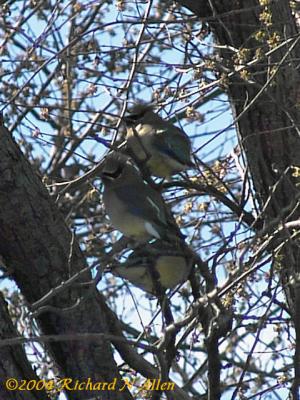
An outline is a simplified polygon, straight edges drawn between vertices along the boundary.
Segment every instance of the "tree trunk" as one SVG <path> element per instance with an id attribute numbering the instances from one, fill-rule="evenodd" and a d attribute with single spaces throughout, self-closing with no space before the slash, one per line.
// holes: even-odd
<path id="1" fill-rule="evenodd" d="M 35 390 L 25 391 L 16 389 L 22 385 L 22 380 L 38 382 L 38 378 L 31 367 L 26 357 L 24 350 L 20 344 L 16 346 L 6 346 L 0 348 L 0 398 L 8 400 L 44 400 L 49 399 L 44 390 Z M 0 328 L 0 340 L 18 337 L 16 330 L 11 321 L 10 315 L 8 313 L 7 306 L 3 297 L 0 293 L 0 319 L 1 323 Z"/>
<path id="2" fill-rule="evenodd" d="M 247 163 L 249 167 L 256 196 L 260 204 L 260 217 L 266 229 L 276 222 L 276 227 L 281 223 L 298 220 L 300 216 L 300 209 L 298 205 L 299 193 L 299 171 L 296 167 L 300 165 L 300 110 L 299 106 L 300 92 L 299 60 L 300 52 L 300 41 L 295 20 L 288 0 L 272 1 L 265 2 L 253 0 L 220 1 L 216 0 L 193 2 L 186 0 L 178 0 L 178 3 L 188 8 L 209 23 L 218 44 L 222 45 L 220 52 L 223 66 L 234 72 L 224 76 L 224 80 L 236 120 L 240 143 L 246 155 Z M 294 399 L 298 399 L 300 380 L 300 264 L 299 241 L 291 238 L 291 230 L 284 229 L 280 239 L 286 242 L 278 257 L 281 261 L 281 276 L 296 331 L 295 378 L 292 393 Z"/>
<path id="3" fill-rule="evenodd" d="M 0 133 L 0 253 L 10 274 L 15 280 L 30 306 L 63 282 L 86 267 L 85 261 L 78 245 L 72 234 L 65 224 L 62 216 L 44 186 L 12 139 L 7 129 L 1 126 Z M 39 313 L 37 319 L 43 333 L 49 335 L 69 335 L 69 339 L 47 343 L 49 349 L 60 370 L 61 376 L 82 382 L 89 378 L 94 382 L 112 382 L 114 378 L 118 378 L 118 383 L 123 386 L 113 359 L 110 343 L 100 335 L 98 340 L 72 340 L 77 334 L 107 333 L 107 325 L 105 317 L 98 305 L 96 289 L 93 284 L 83 284 L 91 281 L 91 274 L 87 272 L 79 276 L 76 282 L 55 294 L 38 309 Z M 131 398 L 129 392 L 123 392 L 103 390 L 101 394 L 101 399 Z M 90 391 L 70 392 L 68 394 L 69 398 L 83 399 L 92 397 Z"/>

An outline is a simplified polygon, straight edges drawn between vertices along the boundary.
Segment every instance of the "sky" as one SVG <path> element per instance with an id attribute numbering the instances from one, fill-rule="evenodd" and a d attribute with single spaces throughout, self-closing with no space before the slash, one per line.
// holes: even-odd
<path id="1" fill-rule="evenodd" d="M 132 7 L 122 12 L 115 7 L 111 7 L 104 17 L 102 31 L 98 32 L 100 47 L 101 45 L 99 72 L 103 74 L 102 80 L 97 86 L 97 92 L 86 102 L 97 111 L 104 109 L 111 103 L 109 110 L 113 113 L 118 114 L 121 102 L 127 95 L 119 92 L 120 87 L 128 77 L 128 70 L 114 74 L 107 74 L 108 67 L 103 63 L 108 62 L 112 49 L 121 47 L 124 40 L 135 40 L 139 32 L 140 26 L 128 24 L 125 38 L 123 20 L 129 20 L 134 21 L 146 8 L 146 2 L 136 2 Z M 224 93 L 214 100 L 206 101 L 197 109 L 205 118 L 200 124 L 191 124 L 184 120 L 177 122 L 188 134 L 192 139 L 193 149 L 200 156 L 201 160 L 209 164 L 215 160 L 227 157 L 237 143 L 236 134 L 232 125 L 233 119 L 226 97 Z M 48 16 L 44 23 L 33 16 L 28 24 L 19 31 L 20 44 L 26 47 L 31 45 L 35 48 L 41 47 L 40 54 L 47 58 L 49 71 L 53 71 L 59 58 L 48 39 L 53 31 L 57 32 L 57 40 L 61 40 L 63 46 L 68 44 L 68 33 L 71 26 L 66 19 L 58 17 L 60 12 L 59 3 L 66 8 L 70 7 L 71 2 L 57 2 L 56 6 Z M 170 51 L 163 50 L 163 66 L 154 63 L 152 71 L 158 74 L 165 70 L 166 76 L 159 76 L 152 88 L 138 84 L 141 75 L 137 74 L 133 80 L 133 90 L 130 94 L 130 101 L 135 96 L 140 99 L 150 100 L 153 90 L 159 90 L 164 84 L 164 79 L 170 75 L 182 72 L 182 46 L 177 38 L 172 38 L 170 32 L 169 37 L 170 42 L 165 41 L 164 46 L 170 44 Z M 21 139 L 21 134 L 35 145 L 39 143 L 35 151 L 36 157 L 44 158 L 43 165 L 46 165 L 49 155 L 53 150 L 53 134 L 58 133 L 51 131 L 48 123 L 35 116 L 23 121 L 22 129 L 18 130 L 14 133 L 17 139 Z M 99 161 L 107 149 L 102 145 L 88 138 L 78 150 L 77 158 L 85 157 L 90 153 L 95 154 L 95 161 Z M 199 89 L 198 82 L 194 81 L 194 72 L 188 68 L 179 77 L 171 90 L 175 90 L 178 84 L 187 85 L 189 91 L 195 90 L 195 95 L 189 97 L 190 101 L 196 101 Z M 177 112 L 186 107 L 184 100 L 174 107 L 170 99 L 166 97 L 161 116 L 175 118 Z M 16 84 L 20 89 L 30 78 L 43 82 L 46 78 L 34 70 L 18 77 Z M 75 114 L 74 125 L 83 129 L 88 124 L 93 114 L 83 111 Z M 78 58 L 78 69 L 79 73 L 92 66 L 95 57 L 87 58 Z M 78 86 L 78 92 L 86 90 L 91 86 L 93 80 L 83 79 L 81 74 L 81 80 Z M 199 44 L 198 48 L 202 52 L 212 51 L 211 44 L 212 37 L 208 37 L 205 43 Z M 228 237 L 236 228 L 236 224 L 229 223 L 223 227 L 223 234 Z M 132 299 L 128 297 L 126 306 L 119 304 L 120 310 L 124 309 L 128 312 L 135 308 Z M 88 14 L 97 2 L 83 1 L 81 4 L 85 7 Z M 143 320 L 149 321 L 151 313 L 146 311 L 150 304 L 145 302 L 143 316 Z M 148 26 L 144 34 L 150 37 L 157 30 L 157 26 Z M 285 398 L 286 390 L 281 388 L 272 399 Z M 132 324 L 139 326 L 140 322 L 139 315 L 130 318 Z M 27 2 L 17 2 L 17 7 L 14 11 L 17 16 L 21 8 Z M 131 288 L 134 296 L 140 301 L 141 293 L 138 289 Z M 37 127 L 43 134 L 39 137 L 33 137 L 32 132 Z M 4 58 L 1 63 L 8 69 L 12 61 Z M 57 101 L 55 87 L 53 87 L 53 92 L 48 95 L 53 97 L 53 105 Z M 223 268 L 219 275 L 220 283 L 226 276 L 226 272 Z M 203 228 L 202 232 L 203 236 L 212 235 L 208 228 Z M 111 30 L 117 20 L 120 24 L 112 36 Z M 165 37 L 165 30 L 168 30 L 168 25 L 162 23 L 162 36 Z M 5 108 L 7 99 L 4 92 L 0 98 Z M 160 55 L 160 51 L 152 51 L 153 60 Z M 201 255 L 208 258 L 205 249 L 201 249 Z M 8 286 L 7 281 L 2 281 L 0 288 Z M 271 331 L 267 330 L 263 334 L 266 340 Z M 108 283 L 103 280 L 98 288 L 100 289 Z M 17 111 L 21 113 L 24 107 L 19 105 Z M 155 308 L 155 301 L 152 299 L 150 307 Z M 132 50 L 130 62 L 136 54 Z M 31 10 L 24 9 L 24 13 L 30 14 Z M 56 111 L 51 109 L 51 114 L 55 117 Z M 95 35 L 91 29 L 90 40 Z M 171 49 L 175 43 L 178 50 Z M 240 241 L 245 233 L 240 232 Z M 263 289 L 258 285 L 257 291 Z M 228 393 L 224 399 L 230 398 Z M 64 399 L 63 393 L 59 400 Z M 9 282 L 9 289 L 13 288 Z M 17 26 L 18 19 L 14 22 Z M 12 125 L 14 120 L 9 120 Z M 139 11 L 133 8 L 137 6 Z M 169 67 L 170 73 L 166 73 Z M 145 48 L 146 44 L 139 50 Z"/>

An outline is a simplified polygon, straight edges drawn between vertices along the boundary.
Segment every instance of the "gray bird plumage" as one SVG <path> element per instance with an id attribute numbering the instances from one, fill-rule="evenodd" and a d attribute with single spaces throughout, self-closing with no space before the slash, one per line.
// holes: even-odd
<path id="1" fill-rule="evenodd" d="M 105 159 L 100 175 L 104 185 L 103 199 L 106 210 L 113 226 L 120 231 L 126 236 L 141 241 L 145 241 L 152 238 L 167 240 L 172 240 L 179 237 L 184 237 L 180 233 L 179 229 L 172 224 L 169 220 L 163 200 L 159 193 L 147 184 L 143 180 L 137 168 L 132 163 L 128 156 L 118 153 L 112 152 Z"/>
<path id="2" fill-rule="evenodd" d="M 164 242 L 156 241 L 155 243 L 135 249 L 130 255 L 126 261 L 120 264 L 112 265 L 109 270 L 115 275 L 123 278 L 127 280 L 144 291 L 157 295 L 162 291 L 169 288 L 173 288 L 179 284 L 187 280 L 191 271 L 192 263 L 182 251 L 174 249 L 174 247 Z"/>
<path id="3" fill-rule="evenodd" d="M 152 174 L 159 177 L 169 177 L 174 174 L 194 166 L 191 160 L 191 144 L 187 135 L 180 129 L 171 123 L 165 120 L 153 111 L 153 107 L 143 104 L 138 104 L 132 109 L 130 114 L 124 118 L 127 128 L 127 141 L 128 147 L 138 162 L 144 162 Z"/>

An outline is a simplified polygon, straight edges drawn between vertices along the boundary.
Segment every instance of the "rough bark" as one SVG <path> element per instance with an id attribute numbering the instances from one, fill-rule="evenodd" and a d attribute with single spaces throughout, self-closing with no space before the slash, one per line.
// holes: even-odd
<path id="1" fill-rule="evenodd" d="M 300 50 L 299 42 L 289 51 L 297 39 L 297 28 L 287 0 L 272 2 L 270 6 L 273 24 L 272 29 L 279 34 L 282 41 L 291 38 L 295 38 L 270 55 L 248 68 L 252 77 L 251 82 L 244 81 L 238 72 L 228 77 L 228 91 L 234 115 L 239 118 L 237 124 L 238 131 L 242 145 L 246 153 L 255 189 L 263 206 L 272 194 L 273 201 L 266 215 L 270 217 L 278 216 L 279 210 L 273 195 L 272 186 L 276 184 L 287 167 L 299 165 L 300 143 L 300 137 L 296 129 L 299 125 L 300 114 L 298 104 L 300 96 L 299 89 L 299 71 L 297 70 Z M 207 2 L 203 2 L 198 15 L 211 20 L 210 25 L 219 44 L 236 48 L 249 50 L 248 60 L 254 59 L 256 49 L 262 46 L 254 37 L 255 33 L 264 28 L 258 17 L 263 8 L 258 1 L 218 1 L 212 0 L 210 13 L 207 13 Z M 286 205 L 290 203 L 292 193 L 299 193 L 295 188 L 295 182 L 291 179 L 285 178 L 283 185 L 288 191 L 282 191 L 279 201 Z M 220 51 L 224 63 L 229 69 L 234 70 L 234 53 L 229 49 L 224 49 Z M 284 59 L 274 78 L 263 88 L 270 78 L 270 67 L 277 65 Z M 180 4 L 187 5 L 188 2 L 178 0 Z"/>
<path id="2" fill-rule="evenodd" d="M 41 298 L 70 277 L 86 267 L 85 261 L 78 245 L 71 232 L 65 224 L 62 216 L 39 178 L 14 142 L 6 128 L 0 126 L 0 253 L 11 275 L 17 283 L 29 306 Z M 91 281 L 91 274 L 87 271 L 71 286 L 53 296 L 44 306 L 37 318 L 43 334 L 54 335 L 75 335 L 79 333 L 107 333 L 107 324 L 98 302 L 94 286 L 82 284 Z M 102 338 L 96 341 L 85 341 L 69 340 L 47 344 L 61 372 L 61 376 L 82 381 L 90 377 L 92 381 L 110 382 L 119 376 L 112 354 L 110 343 Z M 131 398 L 129 392 L 101 391 L 101 399 Z M 83 399 L 91 397 L 91 391 L 68 392 L 69 398 Z"/>
<path id="3" fill-rule="evenodd" d="M 29 381 L 31 380 L 38 381 L 38 378 L 32 369 L 27 359 L 23 348 L 20 346 L 9 346 L 0 348 L 0 398 L 10 400 L 44 400 L 49 399 L 44 390 L 33 390 L 29 391 L 13 390 L 13 386 L 15 382 L 21 384 L 23 379 Z M 15 328 L 12 323 L 5 301 L 1 293 L 0 296 L 0 318 L 1 322 L 0 329 L 0 339 L 6 339 L 18 336 Z M 12 378 L 16 381 L 12 382 L 12 387 L 7 380 L 7 379 Z M 11 389 L 12 390 L 7 390 L 6 383 Z"/>
<path id="4" fill-rule="evenodd" d="M 295 173 L 294 167 L 300 164 L 300 111 L 299 107 L 300 91 L 299 61 L 300 49 L 297 27 L 288 0 L 263 2 L 256 0 L 246 0 L 226 1 L 215 0 L 195 2 L 197 6 L 193 2 L 178 0 L 178 3 L 188 8 L 209 23 L 217 42 L 223 46 L 220 53 L 222 64 L 230 71 L 236 71 L 226 77 L 228 93 L 237 125 L 240 143 L 245 152 L 257 198 L 260 204 L 261 219 L 267 227 L 270 221 L 282 223 L 299 219 L 300 209 L 298 205 L 299 193 L 299 174 Z M 296 331 L 295 377 L 292 393 L 294 399 L 299 399 L 300 373 L 300 269 L 299 242 L 290 238 L 290 232 L 287 228 L 281 238 L 287 242 L 280 254 L 282 269 L 281 276 Z M 246 80 L 238 70 L 241 64 L 237 62 L 236 54 L 231 48 L 247 53 L 244 63 L 256 59 L 258 54 L 270 52 L 244 68 L 248 75 Z M 277 34 L 279 39 L 276 51 L 271 51 L 267 41 Z M 270 19 L 267 24 L 262 17 L 263 10 Z M 265 41 L 258 39 L 261 32 L 266 35 Z"/>

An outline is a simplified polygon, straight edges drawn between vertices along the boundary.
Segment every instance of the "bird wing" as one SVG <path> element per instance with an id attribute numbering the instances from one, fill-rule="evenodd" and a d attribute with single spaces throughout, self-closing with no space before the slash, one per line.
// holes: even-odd
<path id="1" fill-rule="evenodd" d="M 174 159 L 180 163 L 186 165 L 194 165 L 190 159 L 190 154 L 191 148 L 189 140 L 187 136 L 181 130 L 174 126 L 168 126 L 167 128 L 163 128 L 157 129 L 152 144 L 158 151 Z"/>
<path id="2" fill-rule="evenodd" d="M 138 191 L 136 186 L 128 184 L 128 185 L 115 188 L 115 193 L 118 198 L 122 201 L 124 205 L 130 213 L 134 215 L 155 223 L 161 226 L 166 226 L 166 219 L 164 211 L 161 200 L 157 198 L 156 193 L 152 193 L 148 187 L 147 196 L 143 191 Z"/>

